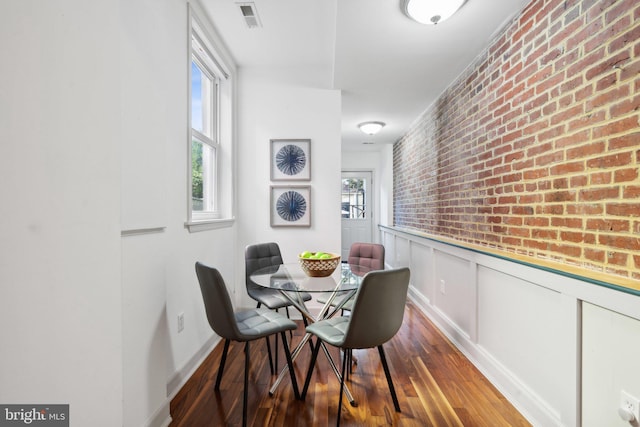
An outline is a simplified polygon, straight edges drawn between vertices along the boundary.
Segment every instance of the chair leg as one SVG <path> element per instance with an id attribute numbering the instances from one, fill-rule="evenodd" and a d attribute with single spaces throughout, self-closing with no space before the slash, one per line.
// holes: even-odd
<path id="1" fill-rule="evenodd" d="M 274 375 L 276 372 L 276 370 L 274 366 L 272 356 L 270 342 L 268 335 L 267 337 L 265 337 L 267 347 L 269 363 L 270 367 L 271 374 Z"/>
<path id="2" fill-rule="evenodd" d="M 279 369 L 278 368 L 278 338 L 279 340 L 278 334 L 275 334 L 275 349 L 274 351 L 275 355 L 274 360 L 275 358 L 275 370 Z"/>
<path id="3" fill-rule="evenodd" d="M 395 390 L 390 373 L 382 345 L 378 345 L 378 349 L 383 367 L 387 380 L 392 397 L 394 405 L 396 412 L 401 412 L 399 404 Z"/>
<path id="4" fill-rule="evenodd" d="M 342 362 L 341 380 L 339 398 L 339 402 L 337 414 L 337 422 L 336 426 L 339 427 L 340 423 L 342 402 L 344 390 L 345 373 L 348 357 L 349 349 L 344 349 L 344 354 Z"/>
<path id="5" fill-rule="evenodd" d="M 243 417 L 242 426 L 246 427 L 247 423 L 247 412 L 248 390 L 248 381 L 250 358 L 250 351 L 249 340 L 245 344 L 245 364 L 244 379 L 243 402 Z"/>
<path id="6" fill-rule="evenodd" d="M 303 315 L 302 314 L 302 318 L 305 328 L 308 326 L 308 322 L 307 318 Z M 314 349 L 312 340 L 311 337 L 308 341 L 308 342 L 310 346 L 311 352 L 313 352 L 313 348 Z"/>
<path id="7" fill-rule="evenodd" d="M 289 307 L 287 306 L 285 307 L 287 318 L 290 319 Z M 290 336 L 292 340 L 293 337 L 292 330 L 290 330 Z"/>
<path id="8" fill-rule="evenodd" d="M 293 363 L 290 351 L 288 344 L 286 340 L 286 334 L 283 330 L 281 333 L 282 337 L 283 345 L 285 351 L 285 355 L 287 360 L 287 364 L 289 369 L 291 380 L 296 400 L 300 400 L 300 395 L 296 378 L 294 370 Z"/>
<path id="9" fill-rule="evenodd" d="M 301 396 L 301 400 L 305 400 L 308 388 L 313 371 L 321 344 L 321 341 L 318 337 L 316 340 L 316 345 L 313 350 L 312 355 L 305 382 Z"/>
<path id="10" fill-rule="evenodd" d="M 219 390 L 222 377 L 226 361 L 226 359 L 228 352 L 230 341 L 227 339 L 225 339 L 224 347 L 223 352 L 218 370 L 216 382 L 214 388 L 215 390 Z"/>

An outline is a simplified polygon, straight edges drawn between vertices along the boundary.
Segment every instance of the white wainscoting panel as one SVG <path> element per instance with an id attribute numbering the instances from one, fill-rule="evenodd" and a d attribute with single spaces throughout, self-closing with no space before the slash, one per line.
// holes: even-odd
<path id="1" fill-rule="evenodd" d="M 622 388 L 640 398 L 640 373 L 637 362 L 640 358 L 640 294 L 635 291 L 518 261 L 502 256 L 445 242 L 431 237 L 391 227 L 379 226 L 380 240 L 385 246 L 387 267 L 409 266 L 412 274 L 409 297 L 534 426 L 627 426 L 617 417 L 617 408 Z"/>

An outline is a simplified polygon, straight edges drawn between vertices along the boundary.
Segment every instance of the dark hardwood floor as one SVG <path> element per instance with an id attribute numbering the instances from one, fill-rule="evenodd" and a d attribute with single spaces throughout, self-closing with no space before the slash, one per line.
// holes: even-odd
<path id="1" fill-rule="evenodd" d="M 395 337 L 384 346 L 402 412 L 395 412 L 378 353 L 375 349 L 353 351 L 357 362 L 347 383 L 357 402 L 357 407 L 353 407 L 344 399 L 340 425 L 347 426 L 380 426 L 385 425 L 408 426 L 526 426 L 530 425 L 496 389 L 434 326 L 413 304 L 408 303 L 402 328 Z M 332 426 L 336 423 L 339 387 L 339 382 L 331 372 L 325 356 L 320 353 L 305 402 L 297 401 L 294 396 L 289 375 L 284 379 L 272 397 L 267 393 L 275 378 L 270 375 L 265 341 L 252 342 L 248 413 L 248 426 Z M 244 358 L 241 343 L 231 344 L 220 392 L 214 392 L 215 378 L 223 347 L 222 343 L 215 348 L 171 402 L 172 427 L 229 426 L 242 425 L 242 393 Z M 305 346 L 295 363 L 299 387 L 302 389 L 310 358 L 309 346 Z M 293 338 L 294 345 L 302 338 L 304 329 L 301 323 Z M 338 350 L 329 346 L 333 358 L 339 366 Z M 283 366 L 285 358 L 280 344 L 279 365 Z"/>

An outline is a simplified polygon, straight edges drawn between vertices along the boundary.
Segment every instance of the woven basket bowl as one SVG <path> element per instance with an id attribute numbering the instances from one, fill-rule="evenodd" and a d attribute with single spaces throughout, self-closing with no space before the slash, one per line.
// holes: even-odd
<path id="1" fill-rule="evenodd" d="M 332 274 L 340 263 L 340 255 L 331 254 L 330 252 L 331 258 L 320 259 L 304 258 L 299 258 L 299 260 L 301 267 L 306 274 L 311 277 L 326 277 Z"/>

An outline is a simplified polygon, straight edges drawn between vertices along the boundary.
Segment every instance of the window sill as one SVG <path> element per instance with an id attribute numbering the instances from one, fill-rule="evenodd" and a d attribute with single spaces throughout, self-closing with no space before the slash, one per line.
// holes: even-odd
<path id="1" fill-rule="evenodd" d="M 235 218 L 231 217 L 233 218 L 215 219 L 194 221 L 186 222 L 185 226 L 189 231 L 190 233 L 230 227 L 234 224 Z"/>

